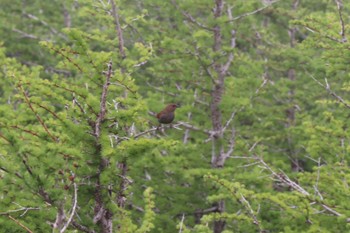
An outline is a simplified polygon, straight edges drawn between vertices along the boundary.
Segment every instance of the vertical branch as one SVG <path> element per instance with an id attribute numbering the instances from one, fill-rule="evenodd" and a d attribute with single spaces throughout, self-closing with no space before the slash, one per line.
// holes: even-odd
<path id="1" fill-rule="evenodd" d="M 223 137 L 222 124 L 222 115 L 219 106 L 221 102 L 224 91 L 224 81 L 226 74 L 233 59 L 233 54 L 230 54 L 227 62 L 224 66 L 219 62 L 214 62 L 213 66 L 217 75 L 214 81 L 214 85 L 211 94 L 211 101 L 210 106 L 212 122 L 212 127 L 214 132 L 216 132 L 213 138 L 213 144 L 212 153 L 211 164 L 213 168 L 218 168 L 224 166 L 225 155 L 223 146 L 222 141 Z M 222 34 L 220 25 L 216 24 L 214 27 L 214 37 L 213 52 L 220 52 L 222 47 Z M 214 14 L 214 18 L 217 19 L 222 16 L 224 4 L 223 0 L 215 0 Z M 214 222 L 213 231 L 215 233 L 221 233 L 224 229 L 226 224 L 226 220 L 218 220 Z M 223 213 L 225 210 L 225 200 L 219 200 L 215 205 L 219 213 Z"/>
<path id="2" fill-rule="evenodd" d="M 60 229 L 63 224 L 66 217 L 64 210 L 64 209 L 62 201 L 57 208 L 56 220 L 55 221 L 52 226 L 53 226 L 54 229 Z"/>
<path id="3" fill-rule="evenodd" d="M 73 204 L 70 216 L 69 218 L 63 227 L 60 231 L 60 233 L 66 232 L 65 231 L 68 227 L 72 221 L 73 218 L 76 212 L 77 202 L 77 185 L 74 181 L 73 185 L 74 189 Z"/>
<path id="4" fill-rule="evenodd" d="M 68 10 L 64 4 L 63 8 L 64 22 L 64 26 L 68 28 L 72 27 L 71 26 L 71 16 Z"/>
<path id="5" fill-rule="evenodd" d="M 347 41 L 345 34 L 345 26 L 342 14 L 343 2 L 342 4 L 341 0 L 335 0 L 335 2 L 337 6 L 339 17 L 341 28 L 340 34 L 342 37 L 341 43 L 342 41 L 343 43 Z"/>
<path id="6" fill-rule="evenodd" d="M 105 75 L 106 75 L 106 80 L 103 86 L 100 103 L 100 111 L 97 117 L 95 124 L 95 129 L 94 134 L 97 139 L 99 139 L 100 138 L 101 124 L 104 119 L 105 119 L 106 109 L 107 96 L 108 90 L 108 86 L 110 85 L 110 81 L 112 74 L 112 62 L 111 60 L 108 64 L 108 70 Z"/>
<path id="7" fill-rule="evenodd" d="M 210 106 L 211 116 L 213 131 L 216 132 L 213 140 L 217 142 L 222 138 L 222 115 L 219 106 L 220 102 L 221 104 L 222 97 L 224 90 L 224 81 L 225 73 L 222 72 L 222 66 L 219 62 L 215 62 L 213 66 L 217 74 L 217 78 L 214 81 L 214 85 L 211 94 L 211 101 Z M 222 45 L 222 39 L 221 28 L 218 24 L 214 26 L 214 38 L 213 51 L 218 53 L 221 49 Z M 214 17 L 217 18 L 221 17 L 223 9 L 224 4 L 222 0 L 215 0 Z M 218 160 L 220 160 L 220 155 L 217 153 L 222 150 L 222 145 L 219 145 L 219 148 L 214 148 L 212 152 L 212 167 L 218 167 Z M 221 143 L 215 143 L 214 147 Z"/>
<path id="8" fill-rule="evenodd" d="M 116 201 L 117 201 L 119 207 L 124 208 L 126 200 L 125 191 L 126 190 L 128 185 L 128 181 L 126 178 L 127 168 L 127 164 L 126 160 L 122 160 L 124 161 L 119 162 L 117 166 L 120 170 L 121 172 L 120 177 L 121 175 L 121 179 L 118 192 L 117 193 Z M 118 13 L 117 7 L 114 0 L 111 0 L 113 17 L 115 22 L 116 30 L 119 42 L 119 52 L 123 60 L 126 56 L 124 46 L 123 32 L 120 25 L 120 21 L 119 20 L 120 16 Z M 122 73 L 126 72 L 122 68 Z M 125 95 L 126 97 L 126 92 Z"/>
<path id="9" fill-rule="evenodd" d="M 110 210 L 105 207 L 104 202 L 102 196 L 102 188 L 100 180 L 100 174 L 102 170 L 106 167 L 106 159 L 101 157 L 100 160 L 100 165 L 99 169 L 96 183 L 95 196 L 94 219 L 93 218 L 94 223 L 99 223 L 102 233 L 112 233 L 112 214 Z M 94 129 L 94 133 L 96 140 L 96 153 L 101 156 L 102 149 L 100 143 L 99 145 L 99 140 L 101 136 L 101 123 L 105 120 L 105 116 L 107 111 L 106 106 L 107 100 L 108 88 L 110 84 L 110 80 L 112 75 L 112 60 L 108 64 L 108 69 L 106 73 L 105 71 L 106 80 L 102 88 L 102 92 L 100 102 L 100 110 L 96 120 L 94 125 L 93 123 Z"/>
<path id="10" fill-rule="evenodd" d="M 111 0 L 112 10 L 112 14 L 113 16 L 118 38 L 119 44 L 119 51 L 122 58 L 123 60 L 126 56 L 124 48 L 124 43 L 122 30 L 120 24 L 118 11 L 115 3 L 114 0 Z"/>
<path id="11" fill-rule="evenodd" d="M 118 167 L 121 171 L 121 176 L 120 174 L 121 179 L 119 187 L 119 190 L 117 194 L 117 201 L 118 207 L 123 208 L 125 207 L 126 198 L 125 195 L 125 190 L 126 190 L 128 186 L 128 182 L 129 182 L 126 176 L 127 170 L 127 165 L 126 161 L 123 161 L 117 164 Z"/>
<path id="12" fill-rule="evenodd" d="M 287 120 L 286 127 L 287 128 L 293 127 L 295 123 L 295 111 L 296 111 L 294 102 L 295 94 L 294 88 L 293 86 L 289 88 L 288 97 L 289 107 L 286 111 L 286 116 Z M 291 157 L 291 167 L 296 171 L 302 170 L 302 169 L 299 164 L 300 163 L 297 158 L 295 158 L 293 146 L 293 141 L 292 137 L 288 133 L 287 138 L 289 148 L 289 152 Z M 296 42 L 296 35 L 295 35 L 297 30 L 296 27 L 293 27 L 288 30 L 289 37 L 290 41 L 290 47 L 294 49 Z M 295 82 L 296 78 L 296 72 L 294 67 L 290 67 L 288 71 L 288 78 L 292 83 Z M 294 0 L 293 4 L 292 5 L 292 10 L 296 12 L 299 2 L 299 0 Z"/>

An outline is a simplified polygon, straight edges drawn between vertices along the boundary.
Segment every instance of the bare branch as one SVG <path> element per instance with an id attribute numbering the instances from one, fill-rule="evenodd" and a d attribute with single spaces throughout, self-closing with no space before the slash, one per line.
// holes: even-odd
<path id="1" fill-rule="evenodd" d="M 347 42 L 347 40 L 345 34 L 345 26 L 342 14 L 343 2 L 342 4 L 341 0 L 334 0 L 337 6 L 339 17 L 341 28 L 340 34 L 342 37 L 342 41 L 340 41 L 344 43 Z"/>
<path id="2" fill-rule="evenodd" d="M 94 134 L 96 138 L 99 138 L 100 137 L 101 125 L 102 121 L 105 119 L 106 109 L 107 96 L 108 90 L 108 86 L 110 85 L 110 81 L 112 74 L 112 62 L 111 60 L 108 64 L 108 70 L 105 75 L 106 76 L 106 80 L 103 86 L 100 103 L 100 111 L 96 120 L 95 125 Z"/>
<path id="3" fill-rule="evenodd" d="M 304 27 L 309 31 L 313 33 L 317 33 L 322 36 L 328 39 L 339 43 L 343 43 L 343 41 L 339 39 L 333 37 L 323 33 L 316 29 L 311 27 L 310 25 Z"/>
<path id="4" fill-rule="evenodd" d="M 21 207 L 23 208 L 12 210 L 11 210 L 4 212 L 0 212 L 0 215 L 7 215 L 12 213 L 21 212 L 23 211 L 24 212 L 20 215 L 21 217 L 25 215 L 28 211 L 33 210 L 40 210 L 40 208 L 38 207 Z"/>
<path id="5" fill-rule="evenodd" d="M 315 81 L 315 82 L 321 86 L 326 89 L 326 90 L 330 95 L 334 97 L 344 105 L 348 108 L 350 108 L 350 104 L 347 103 L 342 97 L 338 95 L 334 92 L 332 91 L 328 82 L 327 78 L 325 78 L 325 81 L 326 85 L 323 84 L 318 80 L 311 74 L 308 75 Z"/>
<path id="6" fill-rule="evenodd" d="M 281 171 L 280 173 L 275 172 L 262 158 L 256 157 L 256 159 L 258 159 L 265 169 L 269 170 L 272 175 L 276 178 L 282 182 L 286 184 L 290 187 L 303 194 L 304 195 L 309 196 L 310 194 L 304 189 L 299 185 L 290 179 L 285 173 Z"/>
<path id="7" fill-rule="evenodd" d="M 317 163 L 318 163 L 318 165 L 317 178 L 314 186 L 315 192 L 315 196 L 318 195 L 322 201 L 323 199 L 323 197 L 318 188 L 319 181 L 320 177 L 321 159 L 319 156 Z"/>
<path id="8" fill-rule="evenodd" d="M 263 163 L 263 167 L 270 171 L 272 175 L 276 178 L 281 182 L 285 184 L 302 194 L 306 196 L 310 196 L 310 193 L 308 192 L 298 184 L 293 181 L 282 171 L 280 173 L 276 173 L 269 165 L 267 165 L 263 159 L 258 157 L 254 157 L 259 160 L 262 165 Z M 330 207 L 322 203 L 319 203 L 324 209 L 339 217 L 343 215 Z M 350 222 L 350 218 L 347 218 L 347 222 Z"/>
<path id="9" fill-rule="evenodd" d="M 118 37 L 119 43 L 119 51 L 122 58 L 123 60 L 126 56 L 124 48 L 124 44 L 123 33 L 120 24 L 118 10 L 114 0 L 110 0 L 112 7 L 112 13 L 114 20 L 115 25 Z"/>
<path id="10" fill-rule="evenodd" d="M 235 129 L 236 128 L 232 127 L 231 136 L 229 142 L 229 148 L 227 152 L 226 151 L 225 156 L 226 158 L 230 157 L 233 152 L 235 145 L 236 140 L 235 140 L 236 138 Z"/>
<path id="11" fill-rule="evenodd" d="M 70 218 L 69 216 L 68 220 L 60 231 L 60 233 L 66 232 L 64 231 L 67 229 L 71 222 L 76 212 L 77 202 L 77 185 L 74 181 L 73 185 L 74 189 L 73 204 L 72 209 L 70 214 Z"/>
<path id="12" fill-rule="evenodd" d="M 255 10 L 251 12 L 248 12 L 233 18 L 228 20 L 228 21 L 225 22 L 230 22 L 235 21 L 248 16 L 255 14 L 262 11 L 267 8 L 271 6 L 271 5 L 280 1 L 281 0 L 277 0 L 273 1 L 269 1 L 271 2 L 269 4 Z"/>
<path id="13" fill-rule="evenodd" d="M 180 224 L 180 226 L 179 233 L 182 233 L 183 221 L 184 223 L 185 216 L 186 215 L 182 214 L 182 218 Z"/>
<path id="14" fill-rule="evenodd" d="M 224 64 L 221 70 L 222 75 L 226 75 L 227 72 L 234 58 L 234 56 L 233 52 L 229 52 L 231 53 L 229 54 L 227 62 Z M 236 46 L 236 32 L 235 30 L 231 30 L 231 49 L 234 49 Z"/>
<path id="15" fill-rule="evenodd" d="M 76 97 L 74 96 L 73 95 L 73 99 L 72 103 L 73 101 L 73 106 L 76 104 L 80 110 L 83 114 L 86 114 L 86 112 L 78 101 Z"/>
<path id="16" fill-rule="evenodd" d="M 250 204 L 243 195 L 244 194 L 240 193 L 241 199 L 240 197 L 240 201 L 245 207 L 248 211 L 249 216 L 253 219 L 253 223 L 258 226 L 260 232 L 263 232 L 263 229 L 262 229 L 260 224 L 253 210 L 250 205 Z"/>
<path id="17" fill-rule="evenodd" d="M 223 66 L 221 71 L 223 75 L 227 75 L 226 74 L 234 58 L 234 55 L 232 50 L 229 54 L 227 62 Z M 236 46 L 236 30 L 233 30 L 232 28 L 231 33 L 231 45 L 230 43 L 231 49 L 234 49 Z M 232 18 L 232 7 L 229 7 L 227 11 L 229 19 L 231 20 Z"/>
<path id="18" fill-rule="evenodd" d="M 23 38 L 35 39 L 39 39 L 37 36 L 30 34 L 27 33 L 18 29 L 15 28 L 11 30 L 18 33 L 21 35 L 22 35 Z"/>
<path id="19" fill-rule="evenodd" d="M 34 15 L 29 13 L 24 13 L 23 15 L 30 19 L 34 20 L 39 22 L 46 27 L 50 29 L 49 30 L 54 34 L 57 35 L 62 38 L 66 40 L 67 39 L 65 35 L 61 33 L 59 33 L 56 29 L 51 26 L 45 21 Z"/>

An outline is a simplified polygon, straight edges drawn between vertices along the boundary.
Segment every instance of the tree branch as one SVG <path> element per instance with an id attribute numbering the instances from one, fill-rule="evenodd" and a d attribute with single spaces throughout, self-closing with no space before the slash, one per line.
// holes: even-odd
<path id="1" fill-rule="evenodd" d="M 339 17 L 341 28 L 340 34 L 342 37 L 342 41 L 340 41 L 344 43 L 347 42 L 347 40 L 345 34 L 345 26 L 342 14 L 343 2 L 342 4 L 341 0 L 334 0 L 337 6 Z"/>
<path id="2" fill-rule="evenodd" d="M 74 181 L 73 185 L 74 189 L 73 204 L 70 216 L 68 219 L 68 220 L 60 231 L 60 233 L 62 233 L 67 229 L 71 222 L 76 212 L 77 202 L 77 185 Z"/>
<path id="3" fill-rule="evenodd" d="M 21 217 L 25 215 L 28 211 L 33 210 L 40 210 L 40 208 L 38 207 L 21 207 L 23 208 L 12 210 L 11 210 L 4 212 L 0 212 L 0 215 L 7 215 L 12 213 L 21 212 L 23 211 L 24 212 L 20 215 Z"/>
<path id="4" fill-rule="evenodd" d="M 323 84 L 314 77 L 313 75 L 309 74 L 310 77 L 318 84 L 322 87 L 326 89 L 326 90 L 330 95 L 334 97 L 339 101 L 345 106 L 348 108 L 350 108 L 350 104 L 347 103 L 342 97 L 338 95 L 330 89 L 330 86 L 326 77 L 325 80 L 326 85 Z"/>
<path id="5" fill-rule="evenodd" d="M 122 30 L 120 24 L 118 10 L 114 0 L 110 0 L 112 7 L 112 13 L 114 20 L 115 26 L 115 30 L 116 28 L 119 44 L 119 51 L 122 58 L 123 60 L 126 56 L 124 48 L 124 42 Z"/>
<path id="6" fill-rule="evenodd" d="M 100 102 L 100 111 L 97 118 L 95 122 L 95 125 L 94 134 L 96 138 L 100 138 L 101 124 L 105 119 L 106 111 L 106 106 L 108 90 L 108 86 L 110 85 L 110 81 L 112 74 L 112 62 L 111 60 L 108 64 L 108 69 L 106 73 L 105 72 L 106 80 L 103 86 Z"/>
<path id="7" fill-rule="evenodd" d="M 82 225 L 78 223 L 73 219 L 72 222 L 72 226 L 77 229 L 83 232 L 88 233 L 97 233 L 93 230 L 91 230 L 85 226 Z"/>
<path id="8" fill-rule="evenodd" d="M 230 19 L 227 21 L 225 22 L 230 22 L 235 21 L 248 16 L 255 14 L 262 11 L 267 8 L 271 6 L 271 5 L 280 1 L 281 0 L 274 0 L 276 1 L 272 1 L 267 5 L 263 7 L 257 9 L 251 12 L 248 12 L 238 16 Z"/>
<path id="9" fill-rule="evenodd" d="M 14 28 L 11 30 L 18 33 L 21 35 L 22 35 L 23 38 L 35 39 L 35 40 L 39 39 L 37 36 L 30 34 L 27 33 L 18 29 Z"/>
<path id="10" fill-rule="evenodd" d="M 57 142 L 57 138 L 53 136 L 42 119 L 39 115 L 34 109 L 32 105 L 28 96 L 24 90 L 21 83 L 19 83 L 18 86 L 24 96 L 26 102 L 29 107 L 34 114 L 37 119 L 42 126 L 46 132 L 50 137 L 53 141 Z"/>
<path id="11" fill-rule="evenodd" d="M 18 225 L 28 232 L 31 233 L 33 233 L 29 228 L 24 225 L 16 219 L 14 218 L 10 215 L 7 216 Z"/>
<path id="12" fill-rule="evenodd" d="M 192 23 L 193 23 L 199 27 L 206 30 L 211 31 L 213 31 L 213 29 L 209 27 L 208 27 L 201 23 L 196 20 L 192 15 L 185 11 L 181 10 L 179 6 L 178 5 L 175 0 L 170 1 L 172 2 L 172 3 L 176 8 L 178 10 Z"/>

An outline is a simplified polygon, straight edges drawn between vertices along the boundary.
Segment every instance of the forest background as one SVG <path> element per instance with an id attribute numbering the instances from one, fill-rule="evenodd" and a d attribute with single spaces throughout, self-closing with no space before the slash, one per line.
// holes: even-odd
<path id="1" fill-rule="evenodd" d="M 350 174 L 348 166 L 350 147 L 349 119 L 350 111 L 349 93 L 350 89 L 350 46 L 349 42 L 350 2 L 338 0 L 225 0 L 68 0 L 64 1 L 0 0 L 0 220 L 1 232 L 138 232 L 181 233 L 198 232 L 348 232 L 350 227 Z M 155 114 L 171 103 L 179 103 L 174 124 L 159 126 Z"/>

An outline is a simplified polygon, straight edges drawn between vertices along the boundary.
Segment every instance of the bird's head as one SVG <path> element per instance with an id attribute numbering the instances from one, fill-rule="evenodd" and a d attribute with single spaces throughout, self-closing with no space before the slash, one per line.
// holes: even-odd
<path id="1" fill-rule="evenodd" d="M 170 104 L 166 107 L 166 111 L 170 112 L 174 112 L 176 109 L 176 108 L 180 107 L 180 104 Z"/>

